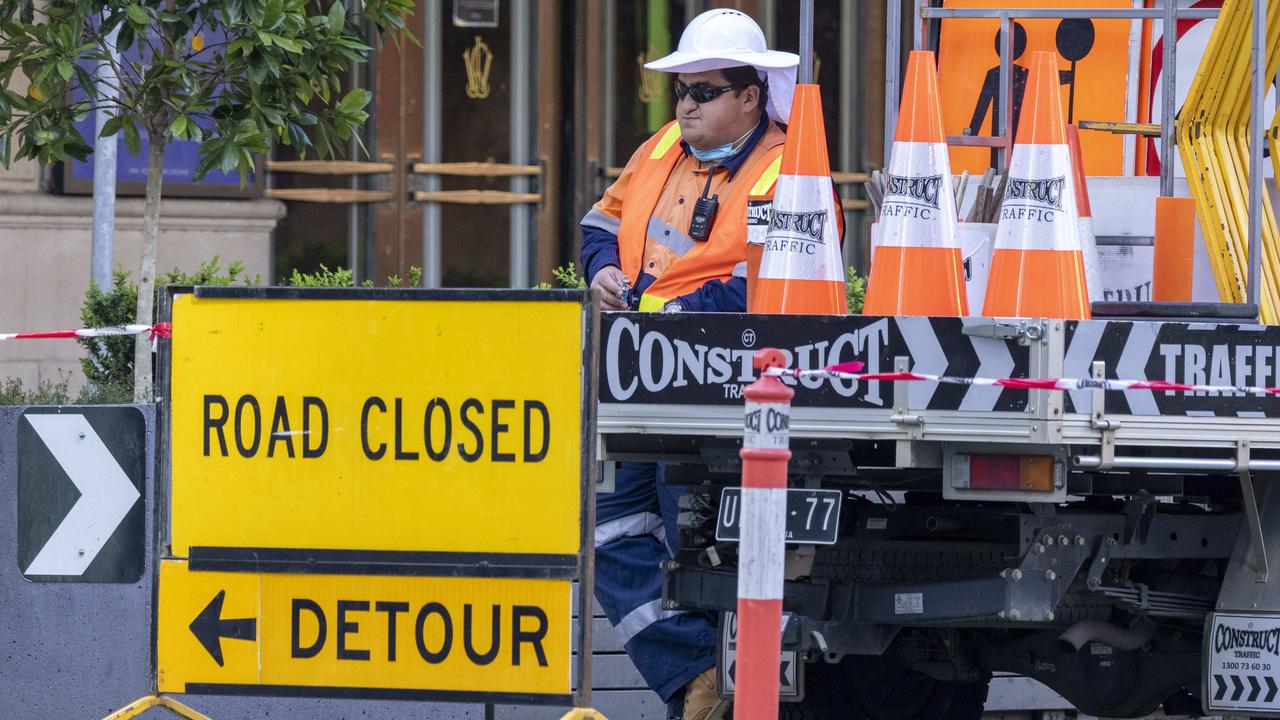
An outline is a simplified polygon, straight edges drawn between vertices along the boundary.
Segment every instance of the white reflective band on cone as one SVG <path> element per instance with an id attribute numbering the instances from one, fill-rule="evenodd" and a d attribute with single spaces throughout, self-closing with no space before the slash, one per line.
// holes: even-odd
<path id="1" fill-rule="evenodd" d="M 1086 282 L 1091 302 L 1098 302 L 1103 300 L 1103 285 L 1101 276 L 1100 259 L 1097 247 L 1092 216 L 1080 216 L 1078 225 Z"/>
<path id="2" fill-rule="evenodd" d="M 935 143 L 897 141 L 894 145 L 888 174 L 885 179 L 885 194 L 880 213 L 878 244 L 886 246 L 943 248 L 959 247 L 955 228 L 957 217 L 946 145 Z"/>
<path id="3" fill-rule="evenodd" d="M 1077 216 L 1077 207 L 1070 163 L 1070 150 L 1065 144 L 1025 144 L 1017 147 L 1013 155 L 1001 209 L 995 245 L 996 249 L 1077 251 L 1081 249 Z"/>
<path id="4" fill-rule="evenodd" d="M 844 282 L 844 271 L 841 260 L 833 186 L 829 177 L 779 175 L 759 275 L 763 279 L 799 279 Z"/>

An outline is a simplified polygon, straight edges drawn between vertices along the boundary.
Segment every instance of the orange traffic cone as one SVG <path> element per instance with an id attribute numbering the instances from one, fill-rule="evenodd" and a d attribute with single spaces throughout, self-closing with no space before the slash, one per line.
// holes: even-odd
<path id="1" fill-rule="evenodd" d="M 985 316 L 1084 319 L 1091 317 L 1079 232 L 1074 182 L 1071 176 L 1070 150 L 1065 143 L 1056 56 L 1048 52 L 1033 52 L 1030 70 L 999 220 L 983 312 Z"/>
<path id="2" fill-rule="evenodd" d="M 1102 301 L 1101 269 L 1094 226 L 1091 214 L 1091 205 L 1087 186 L 1081 146 L 1077 126 L 1069 124 L 1065 129 L 1065 136 L 1070 148 L 1075 190 L 1079 215 L 1078 226 L 1086 280 L 1090 301 Z"/>
<path id="3" fill-rule="evenodd" d="M 931 51 L 911 51 L 880 217 L 881 239 L 874 252 L 863 312 L 870 315 L 915 315 L 962 316 L 967 314 L 967 301 L 960 244 L 957 238 L 957 219 L 947 147 L 944 142 L 935 61 Z"/>
<path id="4" fill-rule="evenodd" d="M 810 84 L 796 85 L 788 130 L 758 277 L 749 308 L 751 312 L 799 314 L 847 314 L 844 286 L 844 272 L 839 243 L 839 218 L 830 174 L 819 86 Z"/>

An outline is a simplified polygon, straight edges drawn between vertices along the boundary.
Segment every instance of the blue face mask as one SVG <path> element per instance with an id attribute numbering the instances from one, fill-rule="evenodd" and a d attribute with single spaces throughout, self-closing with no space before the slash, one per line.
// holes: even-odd
<path id="1" fill-rule="evenodd" d="M 717 162 L 725 159 L 729 157 L 733 154 L 735 143 L 731 142 L 718 147 L 706 150 L 700 150 L 691 146 L 690 149 L 696 159 L 702 162 Z"/>

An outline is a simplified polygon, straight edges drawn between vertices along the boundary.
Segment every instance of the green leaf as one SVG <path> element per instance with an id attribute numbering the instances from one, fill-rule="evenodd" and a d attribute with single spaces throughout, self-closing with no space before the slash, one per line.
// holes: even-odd
<path id="1" fill-rule="evenodd" d="M 229 172 L 234 169 L 239 158 L 240 149 L 233 141 L 227 140 L 221 143 L 218 164 L 219 168 L 225 172 Z"/>
<path id="2" fill-rule="evenodd" d="M 272 42 L 279 47 L 292 54 L 300 54 L 303 48 L 294 40 L 277 35 L 271 35 Z"/>
<path id="3" fill-rule="evenodd" d="M 333 34 L 338 35 L 343 29 L 345 24 L 346 14 L 346 9 L 344 3 L 339 0 L 335 0 L 329 11 L 327 21 L 329 31 Z"/>
<path id="4" fill-rule="evenodd" d="M 283 0 L 267 0 L 262 23 L 267 29 L 274 29 L 282 22 L 284 13 Z"/>
<path id="5" fill-rule="evenodd" d="M 129 21 L 136 26 L 144 27 L 150 24 L 151 20 L 150 16 L 145 9 L 136 4 L 130 4 L 126 9 Z"/>
<path id="6" fill-rule="evenodd" d="M 227 47 L 227 55 L 233 54 L 248 55 L 255 48 L 255 43 L 250 38 L 238 38 L 230 42 Z"/>
<path id="7" fill-rule="evenodd" d="M 59 74 L 64 82 L 69 81 L 74 72 L 74 65 L 69 61 L 64 59 L 59 61 L 56 66 Z"/>
<path id="8" fill-rule="evenodd" d="M 82 66 L 76 64 L 75 72 L 81 87 L 91 99 L 97 100 L 99 95 L 97 86 L 92 77 Z"/>
<path id="9" fill-rule="evenodd" d="M 242 189 L 246 184 L 249 176 L 252 172 L 254 168 L 254 163 L 252 154 L 245 148 L 239 148 L 239 159 L 237 165 L 237 171 Z"/>
<path id="10" fill-rule="evenodd" d="M 172 137 L 180 139 L 185 137 L 188 125 L 188 118 L 184 115 L 178 115 L 173 121 L 170 126 L 169 132 Z"/>
<path id="11" fill-rule="evenodd" d="M 99 134 L 102 137 L 111 137 L 120 131 L 126 121 L 126 116 L 121 115 L 117 115 L 110 118 L 103 126 Z"/>
<path id="12" fill-rule="evenodd" d="M 126 147 L 132 155 L 138 155 L 140 151 L 140 135 L 137 126 L 132 123 L 126 123 L 123 127 Z"/>
<path id="13" fill-rule="evenodd" d="M 338 110 L 345 114 L 352 114 L 361 110 L 368 105 L 372 97 L 372 93 L 368 90 L 364 88 L 355 88 L 348 92 L 339 103 Z"/>

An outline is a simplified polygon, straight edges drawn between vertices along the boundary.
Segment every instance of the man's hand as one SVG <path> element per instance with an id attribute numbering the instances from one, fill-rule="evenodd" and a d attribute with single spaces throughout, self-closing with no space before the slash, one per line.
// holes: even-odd
<path id="1" fill-rule="evenodd" d="M 603 268 L 597 272 L 591 283 L 591 289 L 600 289 L 604 310 L 628 310 L 621 297 L 626 276 L 618 267 L 610 265 Z"/>

